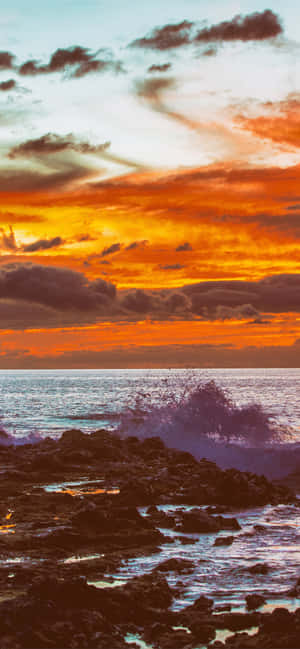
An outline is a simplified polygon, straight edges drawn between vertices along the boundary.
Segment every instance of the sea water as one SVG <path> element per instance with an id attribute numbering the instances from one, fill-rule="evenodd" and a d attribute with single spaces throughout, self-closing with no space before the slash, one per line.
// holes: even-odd
<path id="1" fill-rule="evenodd" d="M 158 407 L 165 404 L 175 396 L 179 398 L 185 392 L 199 383 L 205 383 L 213 380 L 233 401 L 238 407 L 250 403 L 259 403 L 271 419 L 292 432 L 292 441 L 300 441 L 300 369 L 168 369 L 72 370 L 0 370 L 0 427 L 17 438 L 32 434 L 55 437 L 59 436 L 65 429 L 78 428 L 85 432 L 91 432 L 103 427 L 113 429 L 118 428 L 124 412 L 130 411 L 134 414 L 139 407 Z"/>

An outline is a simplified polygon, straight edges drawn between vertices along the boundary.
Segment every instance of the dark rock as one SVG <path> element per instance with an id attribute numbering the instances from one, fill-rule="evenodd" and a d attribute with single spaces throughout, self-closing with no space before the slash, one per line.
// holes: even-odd
<path id="1" fill-rule="evenodd" d="M 264 575 L 269 573 L 270 569 L 270 567 L 265 563 L 259 563 L 252 566 L 247 569 L 251 574 L 260 574 Z"/>
<path id="2" fill-rule="evenodd" d="M 282 607 L 278 607 L 270 614 L 264 617 L 262 625 L 262 632 L 281 632 L 284 630 L 286 631 L 294 629 L 295 625 L 295 619 L 292 613 L 286 609 Z"/>
<path id="3" fill-rule="evenodd" d="M 235 537 L 233 536 L 226 536 L 228 537 L 223 536 L 215 539 L 214 546 L 227 546 L 232 544 L 234 540 Z"/>
<path id="4" fill-rule="evenodd" d="M 159 645 L 160 649 L 184 649 L 184 647 L 190 646 L 191 640 L 191 635 L 187 631 L 183 630 L 175 630 L 171 629 L 159 636 Z"/>
<path id="5" fill-rule="evenodd" d="M 155 568 L 155 572 L 169 572 L 184 573 L 188 573 L 193 572 L 194 564 L 191 560 L 178 558 L 171 558 L 161 563 Z"/>
<path id="6" fill-rule="evenodd" d="M 200 510 L 193 510 L 189 512 L 182 513 L 181 517 L 181 521 L 178 527 L 178 531 L 186 533 L 212 533 L 216 532 L 220 530 L 220 525 L 216 519 L 205 512 Z"/>
<path id="7" fill-rule="evenodd" d="M 227 629 L 231 631 L 240 631 L 257 625 L 260 618 L 260 614 L 256 613 L 249 613 L 231 612 L 229 613 L 224 613 L 224 615 L 218 615 L 216 621 L 218 628 L 223 629 Z"/>
<path id="8" fill-rule="evenodd" d="M 246 599 L 246 605 L 248 610 L 254 610 L 261 607 L 266 602 L 265 598 L 261 595 L 257 594 L 251 594 L 246 596 L 245 601 Z"/>
<path id="9" fill-rule="evenodd" d="M 190 624 L 190 629 L 192 632 L 193 636 L 197 642 L 202 644 L 210 642 L 214 639 L 216 634 L 215 627 L 211 625 L 206 624 L 202 621 L 192 621 Z"/>

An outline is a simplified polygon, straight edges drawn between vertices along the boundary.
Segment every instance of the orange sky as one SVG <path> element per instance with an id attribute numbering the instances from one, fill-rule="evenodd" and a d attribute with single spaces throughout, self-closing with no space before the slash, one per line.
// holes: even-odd
<path id="1" fill-rule="evenodd" d="M 61 67 L 66 76 L 52 78 L 51 59 L 46 72 L 22 77 L 22 68 L 10 63 L 8 52 L 0 53 L 0 72 L 3 76 L 3 113 L 10 128 L 2 126 L 0 177 L 1 184 L 0 205 L 0 367 L 101 366 L 139 366 L 272 364 L 289 365 L 297 363 L 300 335 L 300 99 L 298 79 L 292 75 L 298 50 L 289 41 L 280 16 L 273 16 L 276 34 L 271 33 L 265 12 L 255 13 L 250 20 L 259 21 L 262 38 L 257 41 L 242 28 L 232 44 L 211 43 L 215 49 L 208 56 L 203 49 L 189 59 L 187 42 L 175 47 L 169 24 L 170 42 L 161 44 L 157 30 L 153 43 L 144 39 L 124 53 L 123 74 L 103 81 L 106 94 L 101 105 L 93 93 L 101 92 L 81 68 Z M 149 73 L 149 48 L 154 52 L 159 72 Z M 59 128 L 59 113 L 53 103 L 60 97 L 64 127 Z M 16 75 L 15 85 L 6 83 L 7 75 Z M 122 110 L 117 113 L 115 99 L 122 100 Z M 265 67 L 256 65 L 263 54 Z M 92 56 L 82 50 L 81 57 Z"/>

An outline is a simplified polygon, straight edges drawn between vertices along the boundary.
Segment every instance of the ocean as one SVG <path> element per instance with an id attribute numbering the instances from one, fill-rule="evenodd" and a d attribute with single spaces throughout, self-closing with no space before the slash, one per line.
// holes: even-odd
<path id="1" fill-rule="evenodd" d="M 252 403 L 260 404 L 269 419 L 290 432 L 290 441 L 300 441 L 300 369 L 135 369 L 129 370 L 0 370 L 0 427 L 17 439 L 30 435 L 57 437 L 66 429 L 79 428 L 85 432 L 91 432 L 103 427 L 114 429 L 118 428 L 125 414 L 132 414 L 132 421 L 137 412 L 168 406 L 174 406 L 174 401 L 179 400 L 188 392 L 192 392 L 199 383 L 204 385 L 212 380 L 221 388 L 237 408 Z"/>

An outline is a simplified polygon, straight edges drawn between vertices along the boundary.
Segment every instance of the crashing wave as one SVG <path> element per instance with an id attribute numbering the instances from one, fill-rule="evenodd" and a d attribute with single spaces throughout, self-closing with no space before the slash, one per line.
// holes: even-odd
<path id="1" fill-rule="evenodd" d="M 271 477 L 279 477 L 292 471 L 300 461 L 300 443 L 291 443 L 293 438 L 292 431 L 277 424 L 259 404 L 253 403 L 241 406 L 236 405 L 215 382 L 211 381 L 205 384 L 200 384 L 178 397 L 173 392 L 164 397 L 164 405 L 154 405 L 147 399 L 147 395 L 139 395 L 134 408 L 130 408 L 123 414 L 119 430 L 121 434 L 137 436 L 141 438 L 158 435 L 170 447 L 174 447 L 191 452 L 197 458 L 205 457 L 216 462 L 223 468 L 233 467 L 265 474 Z"/>

